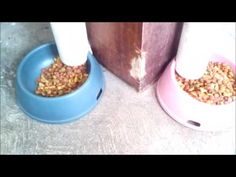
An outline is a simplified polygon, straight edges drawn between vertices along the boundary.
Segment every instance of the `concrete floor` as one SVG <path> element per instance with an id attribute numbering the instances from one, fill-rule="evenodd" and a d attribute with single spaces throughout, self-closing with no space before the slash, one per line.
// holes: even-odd
<path id="1" fill-rule="evenodd" d="M 15 99 L 15 86 L 14 81 L 16 74 L 16 68 L 22 57 L 26 54 L 33 48 L 43 43 L 54 40 L 48 23 L 1 23 L 1 86 L 1 120 L 0 124 L 1 142 L 0 154 L 235 154 L 235 128 L 226 131 L 218 132 L 200 132 L 185 127 L 176 122 L 167 115 L 162 109 L 156 100 L 154 86 L 149 87 L 146 91 L 139 93 L 116 77 L 108 71 L 104 69 L 104 73 L 106 82 L 106 88 L 103 96 L 100 102 L 93 111 L 81 119 L 74 122 L 61 125 L 44 124 L 29 118 L 17 107 Z"/>

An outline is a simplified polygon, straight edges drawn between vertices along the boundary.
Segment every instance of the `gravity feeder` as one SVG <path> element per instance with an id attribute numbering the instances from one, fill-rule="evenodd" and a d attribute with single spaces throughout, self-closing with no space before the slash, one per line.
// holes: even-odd
<path id="1" fill-rule="evenodd" d="M 187 127 L 198 130 L 217 131 L 235 126 L 236 93 L 235 70 L 235 24 L 219 23 L 184 23 L 183 29 L 178 51 L 176 57 L 171 61 L 158 81 L 156 89 L 157 97 L 161 106 L 173 119 Z"/>
<path id="2" fill-rule="evenodd" d="M 17 103 L 22 110 L 30 117 L 37 120 L 48 123 L 63 123 L 75 120 L 90 112 L 97 104 L 101 97 L 104 90 L 104 77 L 100 66 L 95 57 L 93 56 L 87 37 L 86 24 L 81 22 L 82 23 L 50 23 L 54 37 L 56 43 L 50 43 L 44 44 L 36 48 L 24 57 L 17 70 L 16 83 L 16 93 Z M 81 85 L 75 85 L 80 82 L 81 80 Z"/>

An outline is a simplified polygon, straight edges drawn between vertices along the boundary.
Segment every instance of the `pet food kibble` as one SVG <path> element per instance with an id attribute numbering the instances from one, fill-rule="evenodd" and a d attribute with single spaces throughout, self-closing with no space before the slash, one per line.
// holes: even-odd
<path id="1" fill-rule="evenodd" d="M 87 80 L 88 76 L 86 66 L 85 64 L 80 66 L 73 67 L 71 66 L 67 66 L 63 64 L 59 57 L 55 58 L 53 63 L 47 68 L 42 69 L 41 75 L 40 76 L 37 80 L 37 87 L 35 93 L 42 96 L 51 97 L 59 96 L 67 94 L 74 90 L 80 86 Z"/>
<path id="2" fill-rule="evenodd" d="M 209 62 L 207 69 L 207 70 L 204 74 L 200 79 L 193 80 L 189 80 L 182 77 L 176 73 L 176 78 L 181 88 L 193 97 L 200 101 L 204 102 L 209 104 L 220 105 L 232 102 L 236 100 L 236 79 L 233 71 L 230 66 L 224 63 L 214 62 Z"/>

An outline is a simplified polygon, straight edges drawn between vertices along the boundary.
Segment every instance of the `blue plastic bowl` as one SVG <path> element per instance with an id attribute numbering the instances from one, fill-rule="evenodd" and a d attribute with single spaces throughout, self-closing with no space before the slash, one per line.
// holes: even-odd
<path id="1" fill-rule="evenodd" d="M 37 120 L 48 123 L 63 123 L 75 120 L 83 116 L 93 109 L 96 105 L 101 97 L 104 89 L 104 77 L 100 65 L 92 54 L 88 53 L 87 63 L 87 67 L 89 76 L 84 84 L 76 90 L 68 94 L 62 96 L 54 97 L 46 97 L 40 96 L 35 94 L 35 90 L 37 85 L 36 80 L 40 75 L 41 69 L 47 67 L 52 63 L 54 58 L 58 55 L 57 46 L 53 43 L 49 43 L 40 46 L 35 49 L 25 56 L 19 66 L 18 65 L 16 80 L 16 95 L 17 103 L 22 110 L 30 117 Z"/>

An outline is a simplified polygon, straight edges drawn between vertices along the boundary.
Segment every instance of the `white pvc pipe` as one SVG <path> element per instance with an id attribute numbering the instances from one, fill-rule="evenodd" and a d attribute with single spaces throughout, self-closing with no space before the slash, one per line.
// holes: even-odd
<path id="1" fill-rule="evenodd" d="M 221 56 L 235 62 L 235 40 L 236 42 L 235 29 L 236 23 L 223 23 L 218 22 L 216 23 L 186 23 L 184 24 L 180 42 L 178 52 L 176 58 L 176 71 L 183 77 L 190 79 L 197 79 L 201 77 L 204 73 L 206 71 L 207 65 L 210 59 L 216 55 Z"/>
<path id="2" fill-rule="evenodd" d="M 213 47 L 212 45 L 214 42 L 214 35 L 212 35 L 214 28 L 214 24 L 206 23 L 184 23 L 183 29 L 176 58 L 176 72 L 179 74 L 183 77 L 189 79 L 198 79 L 203 76 L 203 75 L 207 68 L 208 63 L 212 54 Z"/>
<path id="3" fill-rule="evenodd" d="M 75 23 L 69 22 L 71 23 L 63 22 L 55 22 L 51 23 L 50 23 L 54 37 L 60 57 L 63 63 L 70 66 L 76 66 L 84 64 L 87 60 L 87 55 L 88 51 L 91 51 L 87 36 L 86 26 L 84 22 L 73 22 Z"/>
<path id="4" fill-rule="evenodd" d="M 236 30 L 236 23 L 230 22 L 232 23 L 220 22 L 222 23 L 217 23 L 217 29 L 216 27 L 214 31 L 217 41 L 213 44 L 214 46 L 213 53 L 217 55 L 219 55 L 228 59 L 232 61 L 233 62 L 235 62 L 236 48 L 235 42 L 236 40 L 236 34 L 235 36 Z"/>

